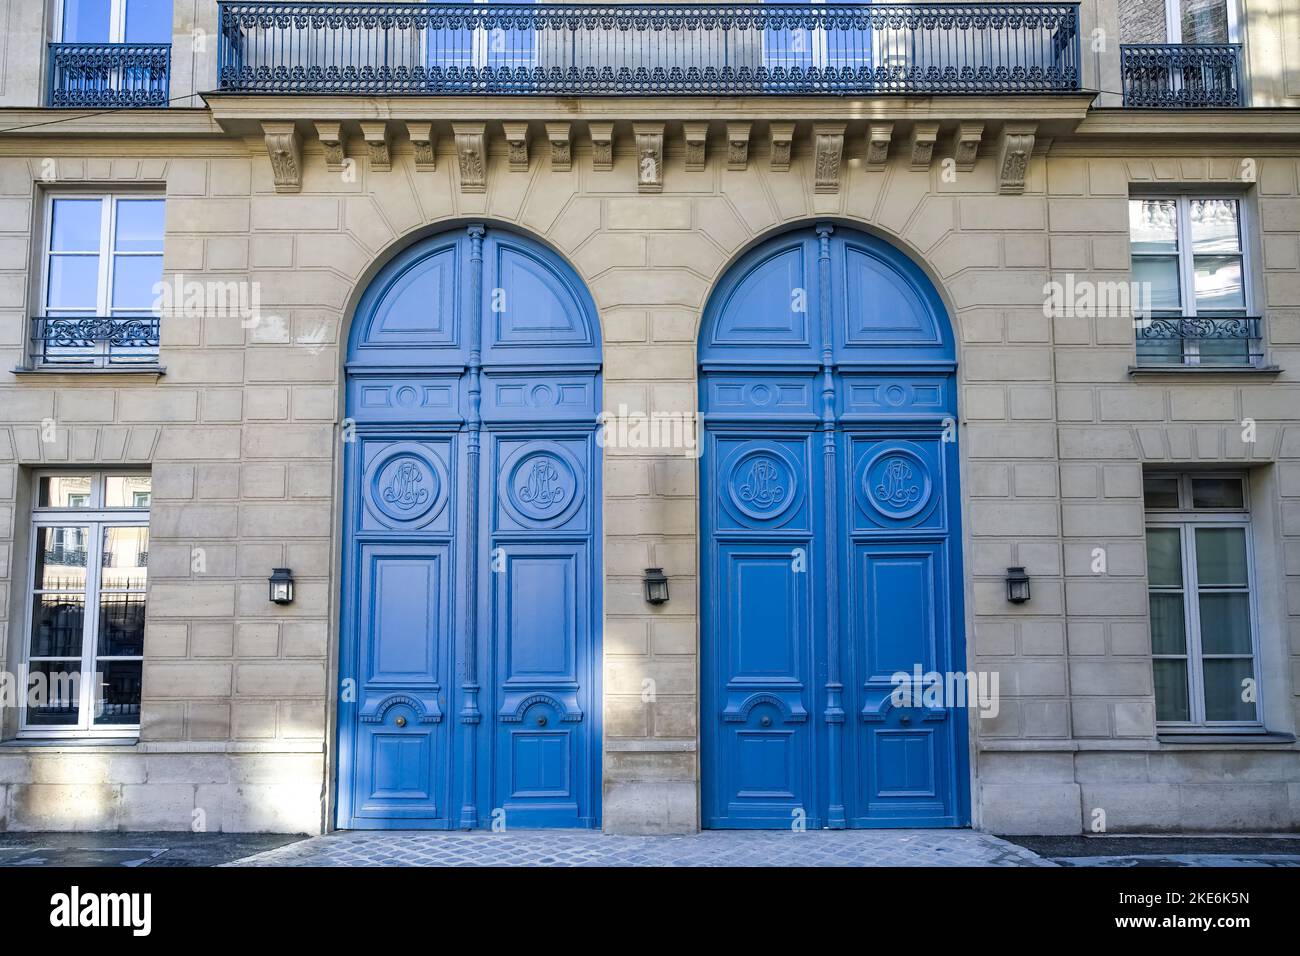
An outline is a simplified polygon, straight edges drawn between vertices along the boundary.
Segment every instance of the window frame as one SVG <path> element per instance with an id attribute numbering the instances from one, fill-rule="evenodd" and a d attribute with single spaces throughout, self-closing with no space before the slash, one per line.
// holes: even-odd
<path id="1" fill-rule="evenodd" d="M 1149 191 L 1129 192 L 1128 203 L 1147 201 L 1174 201 L 1176 205 L 1177 229 L 1177 264 L 1179 303 L 1177 315 L 1184 318 L 1211 317 L 1232 318 L 1228 310 L 1208 310 L 1203 315 L 1197 311 L 1195 288 L 1195 255 L 1191 240 L 1191 205 L 1193 201 L 1232 201 L 1237 205 L 1238 252 L 1241 262 L 1243 307 L 1241 318 L 1255 317 L 1254 258 L 1248 238 L 1251 234 L 1250 210 L 1244 192 L 1182 189 L 1177 191 Z M 1199 367 L 1217 371 L 1257 367 L 1260 361 L 1237 364 L 1201 362 L 1200 340 L 1181 340 L 1183 352 L 1181 363 L 1143 363 L 1139 346 L 1136 364 L 1143 369 Z M 1133 249 L 1131 224 L 1129 230 L 1130 282 L 1136 282 L 1132 268 L 1134 260 L 1146 258 L 1157 259 L 1171 257 L 1169 252 L 1140 252 Z M 1158 310 L 1147 305 L 1144 316 L 1134 316 L 1134 320 L 1162 317 L 1171 310 Z M 1263 350 L 1263 331 L 1261 327 L 1259 349 Z"/>
<path id="2" fill-rule="evenodd" d="M 137 739 L 140 732 L 140 723 L 95 725 L 93 712 L 94 688 L 92 679 L 97 662 L 103 660 L 137 660 L 135 655 L 98 655 L 103 571 L 103 536 L 105 528 L 126 527 L 150 527 L 150 508 L 108 507 L 105 502 L 105 490 L 108 479 L 115 476 L 152 477 L 151 471 L 137 468 L 114 468 L 89 470 L 43 469 L 32 474 L 32 505 L 29 516 L 30 535 L 27 559 L 27 580 L 23 593 L 24 607 L 19 672 L 20 697 L 17 735 L 18 739 Z M 28 724 L 28 679 L 33 658 L 31 644 L 34 627 L 34 598 L 41 589 L 36 580 L 38 529 L 44 527 L 62 527 L 72 525 L 87 527 L 86 567 L 78 707 L 77 725 Z M 90 503 L 86 508 L 39 506 L 39 491 L 41 478 L 89 474 L 92 480 Z M 148 576 L 146 563 L 145 594 L 145 616 L 148 612 Z M 144 657 L 142 641 L 140 659 L 142 677 Z M 36 661 L 70 659 L 37 657 Z"/>
<path id="3" fill-rule="evenodd" d="M 126 36 L 127 14 L 131 0 L 109 0 L 110 7 L 109 20 L 109 36 L 103 40 L 93 41 L 65 41 L 63 35 L 67 0 L 58 0 L 54 24 L 57 42 L 78 42 L 112 44 L 127 44 Z M 175 15 L 175 8 L 173 3 L 172 11 L 173 19 Z M 170 24 L 168 34 L 172 32 Z"/>
<path id="4" fill-rule="evenodd" d="M 1148 609 L 1148 633 L 1152 640 L 1151 653 L 1154 697 L 1154 661 L 1161 659 L 1187 659 L 1189 721 L 1155 721 L 1159 734 L 1258 734 L 1265 731 L 1260 639 L 1259 593 L 1254 549 L 1249 476 L 1243 471 L 1217 470 L 1183 472 L 1155 470 L 1143 473 L 1145 478 L 1175 478 L 1178 482 L 1178 505 L 1174 508 L 1153 508 L 1144 504 L 1144 544 L 1149 544 L 1149 532 L 1154 529 L 1178 530 L 1182 576 L 1180 587 L 1183 599 L 1185 655 L 1156 654 L 1154 647 L 1150 613 Z M 1255 719 L 1248 721 L 1213 721 L 1205 718 L 1204 660 L 1199 602 L 1200 590 L 1196 554 L 1195 533 L 1198 528 L 1242 528 L 1245 547 L 1252 676 L 1255 682 Z M 1206 478 L 1225 478 L 1241 482 L 1243 507 L 1239 509 L 1198 509 L 1193 507 L 1192 480 Z M 1242 655 L 1210 655 L 1211 659 L 1220 658 L 1240 659 Z M 1148 576 L 1147 588 L 1148 596 L 1154 592 Z"/>
<path id="5" fill-rule="evenodd" d="M 1165 19 L 1167 43 L 1183 45 L 1181 8 L 1183 0 L 1165 0 Z M 1239 12 L 1237 8 L 1237 0 L 1225 0 L 1228 38 L 1226 43 L 1238 45 L 1241 41 L 1239 22 Z"/>

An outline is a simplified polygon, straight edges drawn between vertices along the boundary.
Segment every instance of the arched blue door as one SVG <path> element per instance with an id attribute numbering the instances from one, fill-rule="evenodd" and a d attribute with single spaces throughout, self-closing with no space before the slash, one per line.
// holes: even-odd
<path id="1" fill-rule="evenodd" d="M 510 232 L 475 225 L 420 242 L 397 257 L 375 278 L 359 303 L 348 350 L 344 567 L 340 668 L 338 826 L 348 828 L 473 828 L 502 819 L 507 827 L 594 827 L 599 825 L 599 455 L 595 440 L 600 391 L 598 322 L 593 302 L 573 270 L 539 244 Z"/>
<path id="2" fill-rule="evenodd" d="M 918 267 L 894 247 L 857 231 L 823 225 L 776 237 L 742 258 L 715 291 L 704 316 L 699 347 L 705 438 L 701 467 L 703 823 L 708 828 L 787 828 L 800 819 L 810 827 L 956 826 L 967 823 L 966 724 L 960 709 L 894 707 L 895 673 L 946 673 L 963 667 L 958 471 L 955 437 L 955 349 L 952 331 L 939 295 Z"/>

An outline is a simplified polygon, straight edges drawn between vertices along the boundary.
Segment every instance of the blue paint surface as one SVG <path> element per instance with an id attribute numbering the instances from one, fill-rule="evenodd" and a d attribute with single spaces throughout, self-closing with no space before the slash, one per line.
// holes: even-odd
<path id="1" fill-rule="evenodd" d="M 965 712 L 955 707 L 893 707 L 894 673 L 964 670 L 957 449 L 955 439 L 955 347 L 950 323 L 937 292 L 915 263 L 888 243 L 848 229 L 821 226 L 778 236 L 750 252 L 732 268 L 709 300 L 700 335 L 700 404 L 706 420 L 701 473 L 702 691 L 702 823 L 716 828 L 861 827 L 959 826 L 969 821 Z"/>
<path id="2" fill-rule="evenodd" d="M 596 432 L 600 395 L 600 344 L 594 304 L 571 268 L 543 245 L 504 230 L 473 226 L 428 238 L 398 255 L 372 282 L 358 305 L 348 350 L 347 409 L 355 439 L 345 442 L 344 581 L 341 632 L 337 823 L 340 827 L 376 829 L 514 827 L 595 827 L 599 825 L 600 657 L 600 471 Z"/>

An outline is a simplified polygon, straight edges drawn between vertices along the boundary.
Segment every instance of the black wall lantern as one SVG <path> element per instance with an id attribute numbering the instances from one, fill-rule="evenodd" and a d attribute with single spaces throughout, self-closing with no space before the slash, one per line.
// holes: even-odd
<path id="1" fill-rule="evenodd" d="M 1023 567 L 1008 567 L 1006 580 L 1008 601 L 1015 604 L 1022 604 L 1028 602 L 1030 598 L 1030 579 Z"/>
<path id="2" fill-rule="evenodd" d="M 268 580 L 269 586 L 269 598 L 271 602 L 280 605 L 286 605 L 292 603 L 294 596 L 294 581 L 291 570 L 287 568 L 274 568 L 272 574 Z"/>
<path id="3" fill-rule="evenodd" d="M 644 576 L 645 600 L 652 605 L 658 605 L 666 603 L 669 599 L 668 579 L 664 574 L 662 568 L 646 568 Z"/>

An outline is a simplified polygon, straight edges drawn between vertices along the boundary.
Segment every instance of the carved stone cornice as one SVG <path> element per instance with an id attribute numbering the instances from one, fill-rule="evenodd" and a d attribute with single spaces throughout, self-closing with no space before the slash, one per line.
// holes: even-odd
<path id="1" fill-rule="evenodd" d="M 815 177 L 814 192 L 821 194 L 839 192 L 844 138 L 846 123 L 815 123 L 813 127 L 813 139 L 815 162 Z"/>
<path id="2" fill-rule="evenodd" d="M 911 141 L 911 170 L 928 170 L 932 162 L 934 147 L 937 141 L 939 122 L 928 121 L 916 123 L 913 127 Z"/>
<path id="3" fill-rule="evenodd" d="M 954 143 L 954 157 L 956 169 L 962 172 L 968 172 L 973 170 L 977 159 L 979 147 L 983 136 L 984 124 L 975 122 L 963 122 L 959 126 Z"/>
<path id="4" fill-rule="evenodd" d="M 369 163 L 372 171 L 385 172 L 391 170 L 391 157 L 387 129 L 387 123 L 383 121 L 360 122 L 361 130 L 369 152 Z"/>
<path id="5" fill-rule="evenodd" d="M 636 144 L 637 177 L 638 191 L 644 193 L 657 193 L 662 191 L 663 183 L 663 155 L 664 123 L 638 123 L 633 126 Z"/>
<path id="6" fill-rule="evenodd" d="M 685 140 L 685 154 L 684 167 L 686 171 L 702 171 L 706 168 L 707 158 L 707 144 L 708 122 L 688 122 L 683 124 Z"/>
<path id="7" fill-rule="evenodd" d="M 319 139 L 324 149 L 326 169 L 333 172 L 342 171 L 345 167 L 345 147 L 344 138 L 341 131 L 342 124 L 338 122 L 326 122 L 318 121 L 314 125 Z"/>
<path id="8" fill-rule="evenodd" d="M 571 169 L 572 163 L 572 124 L 567 122 L 552 122 L 544 125 L 550 145 L 550 168 L 554 171 L 567 171 Z"/>
<path id="9" fill-rule="evenodd" d="M 486 127 L 484 123 L 453 123 L 460 176 L 460 188 L 463 193 L 481 193 L 486 191 L 487 169 L 486 146 Z"/>
<path id="10" fill-rule="evenodd" d="M 750 134 L 752 129 L 752 123 L 746 122 L 728 122 L 727 127 L 727 168 L 731 170 L 744 170 L 747 165 Z"/>
<path id="11" fill-rule="evenodd" d="M 883 169 L 888 160 L 890 144 L 892 139 L 894 124 L 890 123 L 871 123 L 868 128 L 867 139 L 866 164 L 868 168 Z"/>
<path id="12" fill-rule="evenodd" d="M 592 168 L 596 171 L 610 171 L 613 167 L 613 122 L 591 122 L 589 126 L 589 131 L 592 141 Z"/>
<path id="13" fill-rule="evenodd" d="M 417 170 L 426 170 L 431 171 L 436 169 L 436 136 L 431 123 L 407 122 L 406 126 L 414 151 L 414 160 Z"/>
<path id="14" fill-rule="evenodd" d="M 286 193 L 294 193 L 301 191 L 302 179 L 301 144 L 296 129 L 296 125 L 293 121 L 262 122 L 262 131 L 272 170 L 274 187 L 277 192 Z"/>
<path id="15" fill-rule="evenodd" d="M 518 172 L 527 172 L 529 166 L 528 143 L 528 124 L 524 122 L 505 122 L 503 126 L 508 148 L 508 166 L 511 171 Z"/>
<path id="16" fill-rule="evenodd" d="M 1000 137 L 998 155 L 998 178 L 999 192 L 1006 194 L 1018 194 L 1024 192 L 1029 162 L 1033 153 L 1037 124 L 1029 123 L 1008 123 L 1003 127 Z"/>
<path id="17" fill-rule="evenodd" d="M 770 126 L 771 145 L 770 150 L 770 171 L 781 172 L 789 171 L 791 162 L 792 147 L 795 124 L 791 122 L 772 122 Z"/>

